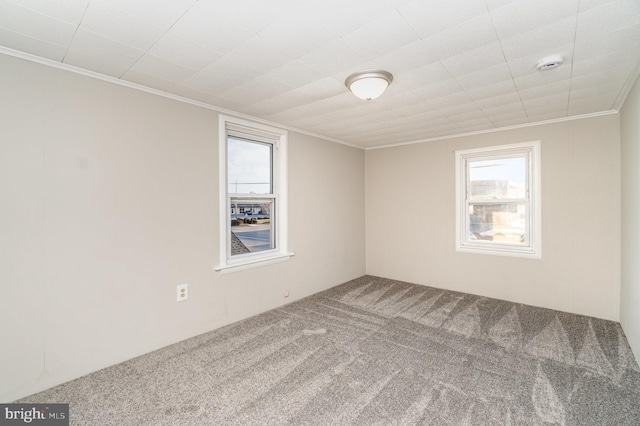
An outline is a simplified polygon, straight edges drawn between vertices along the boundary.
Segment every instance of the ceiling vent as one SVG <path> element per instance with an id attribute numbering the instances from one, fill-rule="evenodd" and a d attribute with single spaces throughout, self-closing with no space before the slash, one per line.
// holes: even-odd
<path id="1" fill-rule="evenodd" d="M 563 63 L 564 59 L 561 55 L 550 56 L 545 58 L 539 63 L 538 63 L 536 67 L 538 71 L 545 71 L 557 68 Z"/>

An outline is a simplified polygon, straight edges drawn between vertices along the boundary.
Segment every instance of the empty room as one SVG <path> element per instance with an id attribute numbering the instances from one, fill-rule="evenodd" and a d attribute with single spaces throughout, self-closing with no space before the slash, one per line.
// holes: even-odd
<path id="1" fill-rule="evenodd" d="M 0 424 L 147 425 L 640 425 L 640 1 L 634 0 L 341 0 L 161 0 L 0 0 Z"/>

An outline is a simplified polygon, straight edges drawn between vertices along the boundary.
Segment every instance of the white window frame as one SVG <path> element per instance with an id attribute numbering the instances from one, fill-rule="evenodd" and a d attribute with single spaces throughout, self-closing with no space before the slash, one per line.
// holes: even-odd
<path id="1" fill-rule="evenodd" d="M 288 132 L 285 130 L 225 115 L 219 115 L 219 206 L 220 228 L 220 258 L 219 265 L 215 266 L 214 270 L 224 273 L 235 272 L 289 260 L 294 254 L 288 251 L 288 213 L 287 152 Z M 230 131 L 251 135 L 257 141 L 263 143 L 272 143 L 272 193 L 268 195 L 259 195 L 251 196 L 229 193 L 227 181 L 227 138 Z M 243 254 L 232 256 L 230 232 L 231 220 L 231 198 L 264 199 L 272 199 L 274 207 L 271 218 L 275 248 L 254 253 Z"/>
<path id="2" fill-rule="evenodd" d="M 542 258 L 542 247 L 541 236 L 542 232 L 541 197 L 541 167 L 540 140 L 527 142 L 455 151 L 456 165 L 456 251 L 462 252 L 519 257 L 538 259 Z M 469 185 L 468 160 L 505 158 L 511 156 L 525 156 L 528 160 L 525 205 L 526 212 L 525 237 L 525 244 L 511 244 L 502 242 L 473 240 L 470 238 L 469 209 L 470 199 L 466 196 Z"/>

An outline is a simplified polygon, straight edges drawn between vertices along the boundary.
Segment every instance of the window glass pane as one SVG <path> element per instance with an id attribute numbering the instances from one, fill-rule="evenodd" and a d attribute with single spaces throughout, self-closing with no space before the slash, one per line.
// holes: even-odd
<path id="1" fill-rule="evenodd" d="M 275 236 L 273 223 L 271 219 L 273 212 L 273 199 L 264 199 L 246 200 L 232 199 L 230 206 L 230 224 L 231 256 L 268 250 L 275 248 L 274 240 Z"/>
<path id="2" fill-rule="evenodd" d="M 254 142 L 228 137 L 228 145 L 227 154 L 228 158 L 227 169 L 227 181 L 229 193 L 243 194 L 267 194 L 272 193 L 272 145 L 263 143 Z"/>
<path id="3" fill-rule="evenodd" d="M 479 203 L 474 203 L 469 205 L 469 239 L 472 241 L 496 241 L 514 244 L 526 244 L 526 238 L 525 233 L 526 227 L 526 206 L 524 202 L 515 202 L 513 203 L 496 204 L 490 203 L 485 204 Z"/>
<path id="4" fill-rule="evenodd" d="M 522 198 L 526 198 L 526 180 L 527 160 L 524 156 L 515 158 L 487 159 L 468 160 L 469 186 L 469 199 L 491 199 Z"/>

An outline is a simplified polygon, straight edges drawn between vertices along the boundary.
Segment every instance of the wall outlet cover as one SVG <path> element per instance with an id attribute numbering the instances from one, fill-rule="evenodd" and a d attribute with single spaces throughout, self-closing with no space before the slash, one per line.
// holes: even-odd
<path id="1" fill-rule="evenodd" d="M 188 300 L 188 284 L 186 283 L 177 286 L 177 301 L 179 302 Z"/>

